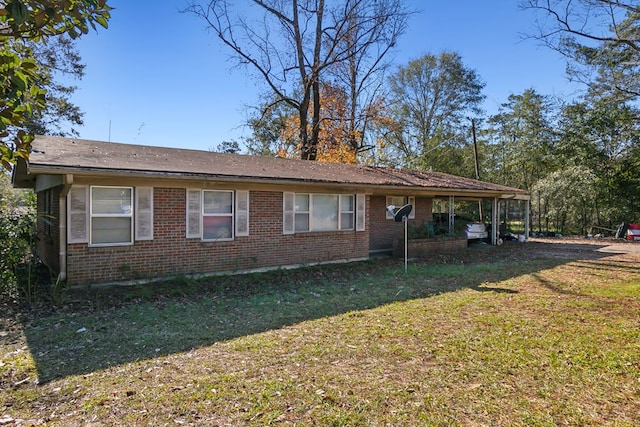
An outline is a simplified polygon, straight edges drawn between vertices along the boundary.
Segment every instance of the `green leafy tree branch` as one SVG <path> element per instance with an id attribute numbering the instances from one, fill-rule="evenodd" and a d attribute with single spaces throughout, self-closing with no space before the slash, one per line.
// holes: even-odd
<path id="1" fill-rule="evenodd" d="M 46 44 L 49 38 L 65 34 L 74 39 L 96 28 L 96 24 L 107 29 L 111 9 L 104 0 L 11 0 L 0 3 L 0 91 L 2 96 L 0 100 L 0 162 L 4 170 L 10 170 L 18 157 L 28 159 L 31 143 L 34 136 L 26 127 L 34 115 L 45 108 L 47 100 L 47 92 L 46 88 L 51 74 L 39 64 L 32 49 L 27 42 Z"/>

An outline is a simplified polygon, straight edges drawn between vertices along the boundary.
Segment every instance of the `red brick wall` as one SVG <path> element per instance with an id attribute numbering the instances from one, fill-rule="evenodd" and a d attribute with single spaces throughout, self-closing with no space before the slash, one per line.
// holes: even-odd
<path id="1" fill-rule="evenodd" d="M 466 237 L 452 237 L 443 236 L 439 237 L 411 240 L 408 241 L 407 252 L 407 257 L 427 258 L 442 253 L 460 252 L 466 249 L 468 244 Z M 398 239 L 393 242 L 393 256 L 397 258 L 403 258 L 405 254 L 404 240 Z"/>
<path id="2" fill-rule="evenodd" d="M 199 239 L 187 239 L 185 228 L 185 189 L 154 188 L 154 240 L 135 242 L 133 246 L 91 247 L 85 244 L 68 244 L 67 275 L 69 284 L 99 283 L 139 278 L 150 278 L 175 275 L 220 272 L 267 267 L 272 267 L 368 257 L 369 245 L 369 231 L 361 232 L 350 231 L 305 233 L 282 235 L 282 192 L 250 191 L 250 236 L 236 237 L 233 241 L 213 242 L 203 242 Z"/>
<path id="3" fill-rule="evenodd" d="M 383 249 L 391 249 L 394 239 L 403 238 L 404 232 L 404 228 L 403 224 L 386 218 L 386 196 L 370 196 L 369 217 L 370 234 L 371 238 L 370 245 L 370 250 Z M 419 224 L 423 222 L 431 222 L 433 218 L 432 215 L 432 198 L 416 197 L 415 216 L 417 218 L 409 220 L 409 224 Z"/>

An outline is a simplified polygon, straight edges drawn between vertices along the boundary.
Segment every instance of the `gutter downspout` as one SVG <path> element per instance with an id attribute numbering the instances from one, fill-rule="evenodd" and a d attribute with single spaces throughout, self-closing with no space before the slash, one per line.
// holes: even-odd
<path id="1" fill-rule="evenodd" d="M 67 265 L 67 196 L 73 182 L 73 174 L 67 174 L 63 176 L 63 184 L 59 199 L 59 271 L 58 280 L 62 281 L 66 280 L 67 273 L 66 269 Z"/>

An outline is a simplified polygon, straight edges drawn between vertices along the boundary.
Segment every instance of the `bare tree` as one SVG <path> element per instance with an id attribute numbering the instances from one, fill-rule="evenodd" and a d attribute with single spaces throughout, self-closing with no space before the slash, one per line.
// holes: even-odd
<path id="1" fill-rule="evenodd" d="M 390 53 L 393 49 L 397 39 L 406 29 L 407 17 L 414 12 L 406 11 L 401 0 L 390 0 L 378 2 L 357 2 L 345 17 L 348 21 L 348 29 L 341 43 L 343 49 L 349 52 L 346 60 L 337 64 L 329 70 L 335 85 L 343 88 L 348 97 L 348 116 L 340 118 L 346 122 L 345 130 L 348 136 L 348 146 L 356 153 L 373 147 L 365 142 L 368 127 L 382 115 L 382 88 L 390 63 Z"/>
<path id="2" fill-rule="evenodd" d="M 374 64 L 386 55 L 404 29 L 407 14 L 400 0 L 379 0 L 375 2 L 364 0 L 346 0 L 339 2 L 320 0 L 246 0 L 247 6 L 243 10 L 243 15 L 235 14 L 243 7 L 238 5 L 234 11 L 228 0 L 210 0 L 206 5 L 192 3 L 187 10 L 205 20 L 208 26 L 232 52 L 238 66 L 246 66 L 253 70 L 276 97 L 274 103 L 284 103 L 295 109 L 299 117 L 299 134 L 302 159 L 315 160 L 321 123 L 321 81 L 332 69 L 357 57 L 364 58 L 372 54 Z M 375 54 L 370 47 L 377 47 Z"/>
<path id="3" fill-rule="evenodd" d="M 640 97 L 640 6 L 636 0 L 522 0 L 521 7 L 538 12 L 536 20 L 537 33 L 532 36 L 541 41 L 547 46 L 559 52 L 570 60 L 567 70 L 571 78 L 587 84 L 592 95 L 614 95 L 624 100 Z"/>

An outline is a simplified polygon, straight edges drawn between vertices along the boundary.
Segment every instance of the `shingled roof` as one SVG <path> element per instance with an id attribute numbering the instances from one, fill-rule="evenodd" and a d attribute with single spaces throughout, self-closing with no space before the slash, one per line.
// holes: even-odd
<path id="1" fill-rule="evenodd" d="M 36 174 L 84 173 L 114 175 L 175 177 L 233 181 L 276 181 L 284 183 L 311 183 L 421 190 L 443 190 L 488 193 L 503 196 L 524 196 L 527 192 L 518 189 L 442 173 L 415 171 L 376 167 L 307 161 L 270 157 L 208 152 L 206 151 L 126 144 L 69 138 L 37 136 L 32 145 L 32 151 L 28 163 L 19 164 L 14 173 L 14 185 L 30 187 Z"/>

